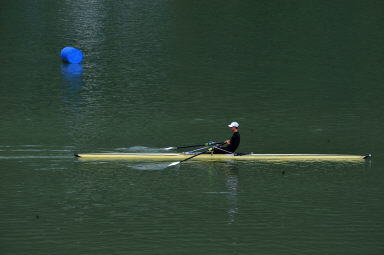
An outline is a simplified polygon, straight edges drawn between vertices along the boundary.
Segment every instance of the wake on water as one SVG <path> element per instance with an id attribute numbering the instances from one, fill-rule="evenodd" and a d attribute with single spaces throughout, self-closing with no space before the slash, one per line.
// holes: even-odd
<path id="1" fill-rule="evenodd" d="M 150 163 L 146 164 L 134 165 L 129 165 L 128 167 L 133 169 L 147 171 L 156 171 L 163 170 L 169 167 L 169 163 Z"/>

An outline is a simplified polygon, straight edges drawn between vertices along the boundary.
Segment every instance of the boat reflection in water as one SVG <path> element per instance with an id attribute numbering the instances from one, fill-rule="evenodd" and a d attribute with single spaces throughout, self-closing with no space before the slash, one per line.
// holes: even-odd
<path id="1" fill-rule="evenodd" d="M 237 165 L 232 162 L 228 162 L 225 164 L 226 184 L 227 188 L 229 192 L 228 199 L 229 208 L 227 212 L 229 219 L 228 224 L 231 224 L 235 222 L 235 217 L 238 212 L 237 200 L 238 186 L 239 181 L 238 172 L 239 171 L 236 166 Z"/>

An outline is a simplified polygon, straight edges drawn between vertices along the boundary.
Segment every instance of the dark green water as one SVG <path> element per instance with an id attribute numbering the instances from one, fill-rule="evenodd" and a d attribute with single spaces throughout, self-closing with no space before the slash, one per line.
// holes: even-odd
<path id="1" fill-rule="evenodd" d="M 0 3 L 0 254 L 364 254 L 384 254 L 384 223 L 384 159 L 383 133 L 384 55 L 384 4 L 380 1 L 104 1 L 33 1 L 13 0 Z M 292 162 L 288 163 L 238 162 L 187 162 L 176 168 L 165 168 L 167 162 L 104 162 L 78 161 L 71 155 L 78 152 L 100 152 L 155 151 L 162 147 L 226 140 L 231 135 L 227 125 L 232 121 L 239 121 L 242 140 L 239 150 L 260 153 L 323 153 L 374 154 L 371 162 Z M 65 45 L 80 48 L 86 57 L 81 65 L 64 65 L 59 58 L 60 51 Z"/>

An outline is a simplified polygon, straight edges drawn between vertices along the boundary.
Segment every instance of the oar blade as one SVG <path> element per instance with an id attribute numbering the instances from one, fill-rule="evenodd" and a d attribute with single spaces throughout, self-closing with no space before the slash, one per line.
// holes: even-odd
<path id="1" fill-rule="evenodd" d="M 165 148 L 162 149 L 166 150 L 172 150 L 177 148 L 175 147 L 169 147 Z"/>
<path id="2" fill-rule="evenodd" d="M 180 161 L 176 161 L 178 162 L 174 162 L 168 165 L 168 167 L 177 165 L 181 163 Z"/>

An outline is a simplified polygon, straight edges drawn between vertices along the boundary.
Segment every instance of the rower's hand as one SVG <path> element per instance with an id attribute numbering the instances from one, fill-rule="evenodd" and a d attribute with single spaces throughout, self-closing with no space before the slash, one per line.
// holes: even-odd
<path id="1" fill-rule="evenodd" d="M 226 140 L 225 142 L 226 144 L 230 144 L 230 140 Z"/>

